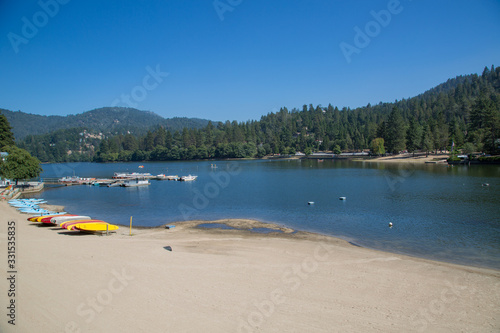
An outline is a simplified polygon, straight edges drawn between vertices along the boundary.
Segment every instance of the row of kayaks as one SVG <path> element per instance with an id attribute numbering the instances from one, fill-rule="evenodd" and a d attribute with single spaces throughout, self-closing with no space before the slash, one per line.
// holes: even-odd
<path id="1" fill-rule="evenodd" d="M 15 199 L 8 201 L 8 203 L 22 213 L 29 214 L 35 214 L 46 215 L 50 214 L 54 215 L 59 214 L 66 214 L 66 212 L 54 212 L 40 207 L 39 205 L 46 203 L 46 201 L 42 199 Z"/>
<path id="2" fill-rule="evenodd" d="M 114 231 L 119 229 L 119 226 L 113 225 L 101 220 L 93 219 L 89 216 L 69 214 L 65 212 L 54 212 L 40 208 L 40 204 L 47 203 L 42 199 L 15 199 L 8 202 L 11 206 L 19 210 L 20 212 L 35 215 L 28 218 L 28 221 L 41 223 L 51 225 L 58 225 L 62 228 L 70 230 L 77 230 L 87 232 L 97 232 Z"/>
<path id="3" fill-rule="evenodd" d="M 89 216 L 76 215 L 70 214 L 57 214 L 55 215 L 47 215 L 35 216 L 28 218 L 28 221 L 34 222 L 38 222 L 51 225 L 59 225 L 61 228 L 69 230 L 77 230 L 81 231 L 94 232 L 115 231 L 119 229 L 119 226 L 113 225 L 101 220 L 93 219 Z"/>

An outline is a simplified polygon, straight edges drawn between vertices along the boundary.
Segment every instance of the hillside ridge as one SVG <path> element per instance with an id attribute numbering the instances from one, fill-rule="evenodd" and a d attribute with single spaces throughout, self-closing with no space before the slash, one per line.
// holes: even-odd
<path id="1" fill-rule="evenodd" d="M 40 135 L 64 129 L 81 128 L 86 128 L 106 135 L 131 133 L 135 135 L 143 135 L 151 128 L 155 126 L 162 126 L 172 131 L 179 130 L 183 128 L 202 128 L 208 124 L 208 120 L 204 119 L 180 117 L 165 118 L 151 111 L 144 111 L 132 108 L 120 107 L 103 107 L 76 114 L 70 114 L 65 116 L 55 115 L 43 115 L 27 113 L 20 111 L 12 111 L 4 109 L 0 110 L 7 118 L 12 128 L 16 140 L 21 140 L 30 135 Z"/>

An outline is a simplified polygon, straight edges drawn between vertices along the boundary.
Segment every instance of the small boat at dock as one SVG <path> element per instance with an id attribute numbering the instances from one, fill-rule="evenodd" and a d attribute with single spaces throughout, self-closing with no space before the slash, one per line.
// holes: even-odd
<path id="1" fill-rule="evenodd" d="M 181 181 L 192 181 L 196 180 L 198 176 L 189 175 L 187 176 L 183 176 L 178 180 Z"/>
<path id="2" fill-rule="evenodd" d="M 95 180 L 95 178 L 84 178 L 77 176 L 67 176 L 59 179 L 58 182 L 59 183 L 67 186 L 72 185 L 87 185 L 92 184 Z"/>
<path id="3" fill-rule="evenodd" d="M 92 184 L 95 186 L 107 186 L 111 183 L 116 181 L 117 180 L 109 179 L 96 179 L 94 183 Z"/>
<path id="4" fill-rule="evenodd" d="M 140 178 L 144 179 L 149 178 L 147 179 L 154 178 L 156 177 L 151 174 L 152 173 L 140 173 L 135 172 L 131 173 L 114 173 L 113 179 L 138 179 Z"/>
<path id="5" fill-rule="evenodd" d="M 121 186 L 126 187 L 133 187 L 142 186 L 146 186 L 151 184 L 149 180 L 147 179 L 127 179 L 129 180 L 124 180 Z"/>

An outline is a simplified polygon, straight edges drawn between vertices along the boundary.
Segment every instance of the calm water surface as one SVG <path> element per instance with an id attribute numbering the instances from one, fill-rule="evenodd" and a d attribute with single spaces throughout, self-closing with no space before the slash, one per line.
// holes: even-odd
<path id="1" fill-rule="evenodd" d="M 443 165 L 396 165 L 341 161 L 286 160 L 282 161 L 257 160 L 253 161 L 212 161 L 144 163 L 144 169 L 138 169 L 139 163 L 94 164 L 90 163 L 45 164 L 42 177 L 61 177 L 75 174 L 82 177 L 111 177 L 114 172 L 149 172 L 153 174 L 199 175 L 195 182 L 151 181 L 151 186 L 135 188 L 80 186 L 50 188 L 38 195 L 53 204 L 64 205 L 70 213 L 87 215 L 113 223 L 127 225 L 131 215 L 135 226 L 157 226 L 176 221 L 196 219 L 211 220 L 225 218 L 247 218 L 282 224 L 296 229 L 316 232 L 341 237 L 361 246 L 445 261 L 500 269 L 500 166 L 449 166 Z M 341 195 L 347 197 L 345 201 L 338 200 Z M 392 228 L 387 227 L 389 222 L 394 223 Z M 210 168 L 215 163 L 217 168 Z M 308 205 L 311 200 L 315 205 Z"/>

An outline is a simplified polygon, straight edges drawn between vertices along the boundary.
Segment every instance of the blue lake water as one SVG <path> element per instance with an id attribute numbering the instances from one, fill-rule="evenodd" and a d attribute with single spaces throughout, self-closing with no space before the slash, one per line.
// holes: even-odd
<path id="1" fill-rule="evenodd" d="M 64 205 L 68 212 L 87 215 L 113 223 L 127 225 L 132 215 L 134 226 L 157 226 L 172 222 L 197 219 L 208 220 L 227 218 L 246 218 L 281 224 L 297 229 L 341 237 L 361 246 L 393 252 L 445 261 L 500 269 L 500 166 L 449 166 L 436 164 L 414 165 L 395 165 L 346 161 L 284 160 L 247 160 L 241 161 L 210 161 L 102 164 L 84 163 L 44 164 L 42 177 L 58 177 L 76 175 L 83 177 L 111 177 L 114 172 L 149 172 L 153 174 L 182 175 L 192 174 L 199 176 L 195 182 L 151 181 L 151 186 L 134 188 L 83 186 L 48 188 L 37 196 L 45 198 L 52 204 Z M 392 228 L 387 227 L 390 221 L 394 224 Z M 137 169 L 141 163 L 145 169 Z M 347 200 L 338 200 L 343 195 Z"/>

